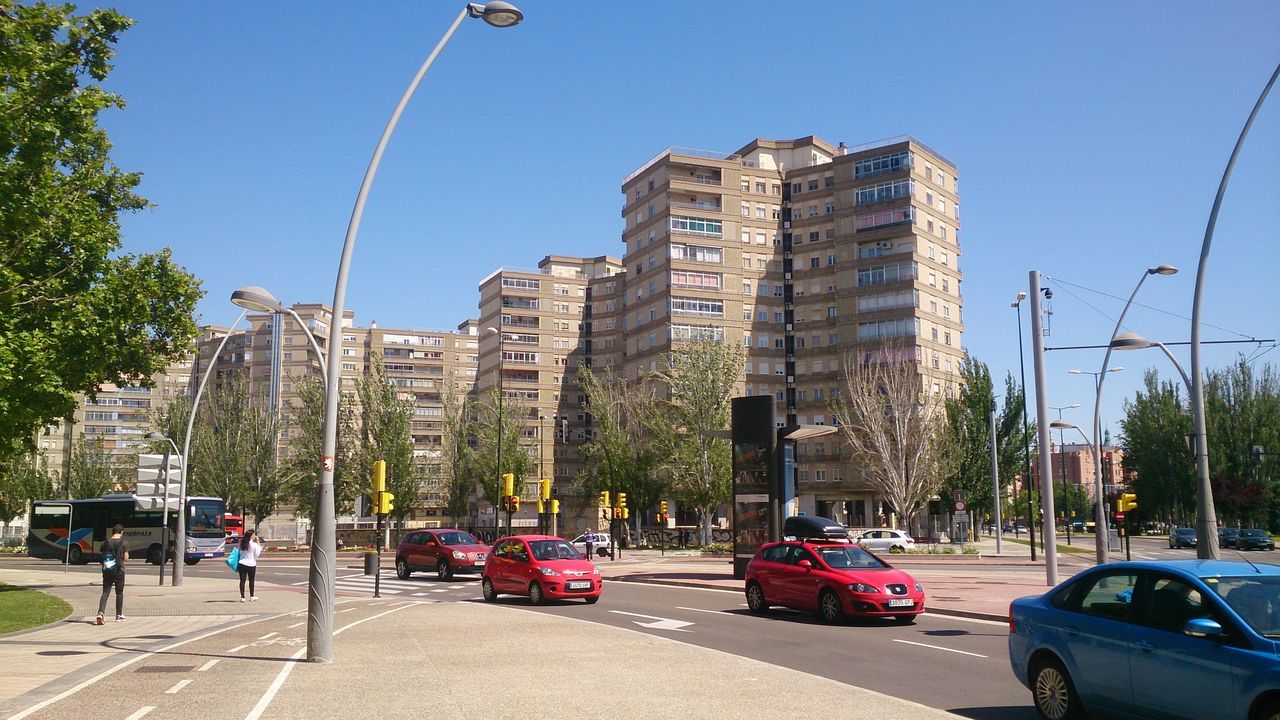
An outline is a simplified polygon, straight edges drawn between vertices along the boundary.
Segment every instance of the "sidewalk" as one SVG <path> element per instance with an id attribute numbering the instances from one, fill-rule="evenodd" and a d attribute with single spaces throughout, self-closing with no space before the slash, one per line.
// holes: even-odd
<path id="1" fill-rule="evenodd" d="M 335 638 L 333 663 L 313 664 L 289 659 L 305 631 L 297 629 L 308 601 L 304 589 L 263 584 L 260 602 L 240 605 L 234 579 L 188 577 L 181 588 L 156 587 L 154 568 L 139 568 L 130 575 L 126 595 L 127 622 L 92 626 L 99 589 L 95 573 L 68 573 L 43 565 L 0 572 L 4 582 L 42 589 L 70 601 L 76 612 L 67 620 L 22 633 L 0 636 L 0 662 L 6 669 L 6 680 L 0 687 L 0 717 L 156 717 L 355 717 L 418 718 L 427 710 L 442 718 L 598 717 L 608 715 L 663 714 L 694 718 L 789 716 L 818 713 L 868 720 L 898 720 L 958 717 L 942 711 L 802 672 L 630 630 L 522 610 L 499 604 L 341 598 L 340 631 L 359 624 L 361 630 Z M 505 688 L 485 679 L 496 672 L 510 681 Z M 783 687 L 786 693 L 763 690 Z"/>

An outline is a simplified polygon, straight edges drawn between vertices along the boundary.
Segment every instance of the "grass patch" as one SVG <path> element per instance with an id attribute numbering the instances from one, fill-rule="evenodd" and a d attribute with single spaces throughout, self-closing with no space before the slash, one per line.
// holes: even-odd
<path id="1" fill-rule="evenodd" d="M 35 590 L 31 590 L 0 582 L 0 634 L 18 631 L 60 620 L 70 615 L 72 608 L 68 603 L 59 598 Z"/>
<path id="2" fill-rule="evenodd" d="M 1095 552 L 1093 547 L 1085 548 L 1080 546 L 1056 544 L 1057 551 L 1061 553 L 1091 554 Z M 1003 538 L 1003 542 L 1009 542 L 1025 546 L 1030 546 L 1030 541 L 1017 538 L 1011 538 L 1007 536 Z M 1043 549 L 1043 543 L 1038 542 L 1036 546 L 1039 549 Z"/>

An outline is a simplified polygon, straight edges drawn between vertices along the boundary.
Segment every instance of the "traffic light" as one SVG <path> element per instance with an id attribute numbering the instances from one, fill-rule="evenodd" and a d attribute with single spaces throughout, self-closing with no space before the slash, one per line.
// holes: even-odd
<path id="1" fill-rule="evenodd" d="M 511 473 L 503 473 L 501 477 L 503 492 L 502 494 L 506 496 L 510 496 L 514 495 L 514 475 Z"/>
<path id="2" fill-rule="evenodd" d="M 665 519 L 668 515 L 668 502 L 664 500 L 660 501 L 660 514 L 662 519 Z"/>
<path id="3" fill-rule="evenodd" d="M 543 499 L 539 498 L 536 502 L 536 508 L 539 515 L 543 514 L 545 511 L 545 507 L 547 503 Z"/>
<path id="4" fill-rule="evenodd" d="M 625 492 L 618 492 L 618 507 L 623 508 L 627 508 L 627 496 Z"/>
<path id="5" fill-rule="evenodd" d="M 550 479 L 544 479 L 540 481 L 540 500 L 546 501 L 551 498 L 552 482 Z"/>
<path id="6" fill-rule="evenodd" d="M 608 508 L 611 506 L 610 499 L 610 493 L 607 491 L 601 491 L 599 497 L 599 506 L 602 508 Z"/>
<path id="7" fill-rule="evenodd" d="M 377 514 L 382 515 L 388 515 L 394 510 L 394 494 L 387 491 L 383 491 L 377 495 Z"/>
<path id="8" fill-rule="evenodd" d="M 560 513 L 559 506 L 559 499 L 552 499 L 550 502 L 550 514 L 556 515 Z"/>
<path id="9" fill-rule="evenodd" d="M 379 494 L 385 491 L 386 487 L 386 463 L 382 460 L 377 460 L 373 462 L 372 471 L 372 495 L 376 504 L 378 502 L 377 498 Z"/>
<path id="10" fill-rule="evenodd" d="M 625 520 L 629 519 L 629 508 L 624 507 L 620 509 L 622 514 L 622 519 Z"/>
<path id="11" fill-rule="evenodd" d="M 510 508 L 509 512 L 513 513 L 519 511 L 520 501 L 520 497 L 517 495 L 511 495 L 510 498 Z"/>
<path id="12" fill-rule="evenodd" d="M 1130 493 L 1122 493 L 1117 504 L 1117 507 L 1120 512 L 1125 512 L 1136 509 L 1138 506 L 1136 494 Z"/>

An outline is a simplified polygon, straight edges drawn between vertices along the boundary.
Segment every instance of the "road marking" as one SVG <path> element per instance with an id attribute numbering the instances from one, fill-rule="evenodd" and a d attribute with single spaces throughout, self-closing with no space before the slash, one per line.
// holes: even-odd
<path id="1" fill-rule="evenodd" d="M 894 642 L 935 649 L 960 654 L 981 658 L 987 658 L 989 656 L 959 650 L 938 646 L 898 639 L 893 639 Z"/>
<path id="2" fill-rule="evenodd" d="M 247 645 L 243 644 L 233 648 L 228 651 L 228 653 L 235 653 L 247 647 Z"/>
<path id="3" fill-rule="evenodd" d="M 387 601 L 383 601 L 379 600 L 381 601 L 370 603 L 368 605 L 369 607 L 373 607 L 381 605 L 385 603 Z"/>
<path id="4" fill-rule="evenodd" d="M 305 621 L 301 622 L 299 622 L 291 625 L 286 629 L 292 629 L 298 627 L 299 627 L 305 624 Z"/>
<path id="5" fill-rule="evenodd" d="M 412 596 L 416 597 L 420 597 L 428 595 L 430 593 L 424 592 L 421 592 L 417 593 L 412 593 Z"/>
<path id="6" fill-rule="evenodd" d="M 175 685 L 164 692 L 167 694 L 177 694 L 180 690 L 193 681 L 192 679 L 183 679 L 175 684 Z"/>
<path id="7" fill-rule="evenodd" d="M 732 616 L 738 616 L 738 614 L 725 611 L 715 610 L 711 610 L 678 606 L 677 605 L 676 609 L 701 612 L 715 614 L 722 614 Z"/>
<path id="8" fill-rule="evenodd" d="M 434 589 L 429 592 L 433 593 L 437 593 L 446 592 L 447 590 L 442 588 L 440 589 Z"/>
<path id="9" fill-rule="evenodd" d="M 272 637 L 273 636 L 279 634 L 276 632 L 270 632 L 258 638 L 258 640 L 264 640 Z"/>
<path id="10" fill-rule="evenodd" d="M 147 714 L 152 710 L 155 709 L 155 706 L 144 706 L 126 718 L 126 720 L 138 720 Z"/>
<path id="11" fill-rule="evenodd" d="M 662 630 L 669 630 L 683 632 L 691 632 L 682 628 L 693 625 L 695 623 L 683 621 L 615 610 L 611 610 L 608 612 L 619 614 L 650 619 L 656 621 L 648 623 L 633 620 L 633 623 L 643 627 Z"/>
<path id="12" fill-rule="evenodd" d="M 213 666 L 220 661 L 221 658 L 215 658 L 210 660 L 200 667 L 197 671 L 202 672 L 209 670 Z"/>
<path id="13" fill-rule="evenodd" d="M 340 610 L 337 612 L 342 613 L 349 612 L 357 610 L 359 608 L 353 607 L 352 608 L 342 609 L 344 610 Z"/>

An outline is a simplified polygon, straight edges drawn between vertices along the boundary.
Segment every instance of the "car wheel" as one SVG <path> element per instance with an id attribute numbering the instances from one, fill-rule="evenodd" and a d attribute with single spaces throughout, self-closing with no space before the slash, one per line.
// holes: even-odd
<path id="1" fill-rule="evenodd" d="M 160 545 L 152 545 L 148 550 L 146 560 L 148 564 L 158 565 L 162 562 Z"/>
<path id="2" fill-rule="evenodd" d="M 497 593 L 491 581 L 488 577 L 482 578 L 482 595 L 485 601 L 492 602 L 497 599 Z"/>
<path id="3" fill-rule="evenodd" d="M 893 616 L 893 623 L 901 625 L 909 625 L 914 624 L 916 617 L 913 613 L 909 615 L 897 615 Z"/>
<path id="4" fill-rule="evenodd" d="M 906 552 L 906 548 L 901 545 L 894 545 L 890 547 L 889 552 L 892 554 L 901 554 Z"/>
<path id="5" fill-rule="evenodd" d="M 402 580 L 408 580 L 412 572 L 407 564 L 407 561 L 403 558 L 398 558 L 396 561 L 396 573 L 398 578 Z"/>
<path id="6" fill-rule="evenodd" d="M 1066 670 L 1057 659 L 1048 659 L 1037 665 L 1032 672 L 1032 688 L 1034 705 L 1039 715 L 1047 720 L 1079 720 L 1083 715 L 1079 698 Z"/>
<path id="7" fill-rule="evenodd" d="M 77 545 L 72 545 L 68 552 L 68 563 L 78 565 L 84 563 L 84 559 L 82 549 Z"/>
<path id="8" fill-rule="evenodd" d="M 747 585 L 746 591 L 747 603 L 751 612 L 759 614 L 765 614 L 769 612 L 770 607 L 761 587 L 758 583 L 753 582 Z"/>
<path id="9" fill-rule="evenodd" d="M 1253 720 L 1280 720 L 1280 700 L 1274 700 L 1265 704 L 1257 714 L 1253 716 Z"/>
<path id="10" fill-rule="evenodd" d="M 600 596 L 590 596 L 583 598 L 587 604 L 594 604 L 598 602 Z"/>
<path id="11" fill-rule="evenodd" d="M 530 584 L 529 591 L 529 597 L 532 605 L 543 605 L 545 602 L 543 591 L 539 583 L 535 581 Z"/>
<path id="12" fill-rule="evenodd" d="M 823 591 L 819 597 L 818 610 L 820 616 L 823 621 L 830 624 L 835 624 L 840 622 L 844 619 L 844 614 L 841 602 L 836 592 L 829 589 Z"/>
<path id="13" fill-rule="evenodd" d="M 599 547 L 596 551 L 598 556 L 603 557 L 609 557 L 609 552 L 607 547 Z"/>
<path id="14" fill-rule="evenodd" d="M 453 577 L 453 570 L 446 560 L 441 559 L 437 564 L 436 569 L 438 579 L 442 581 L 450 581 Z"/>

